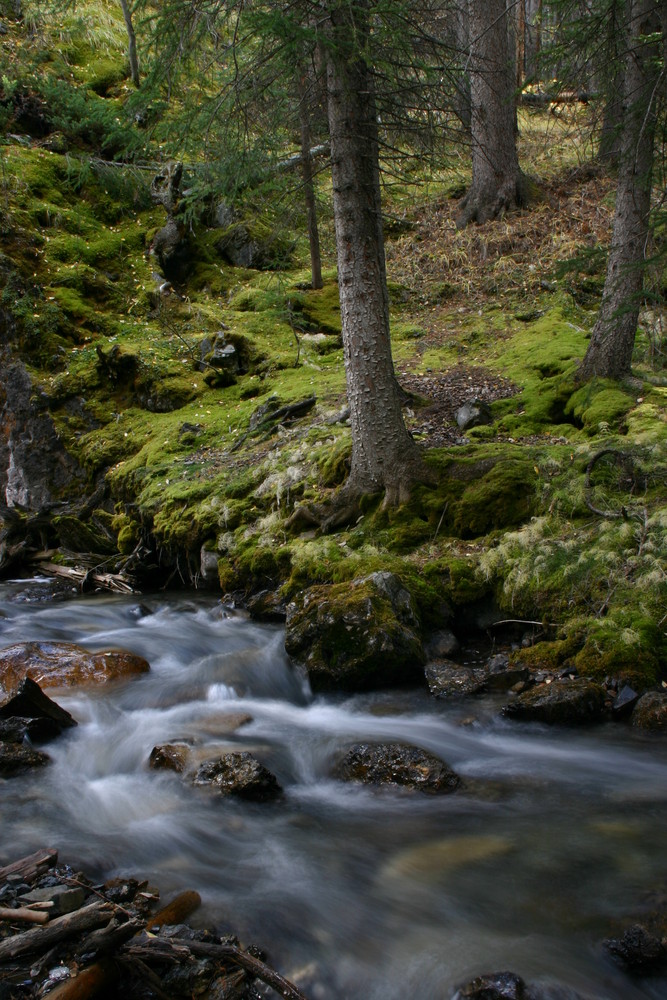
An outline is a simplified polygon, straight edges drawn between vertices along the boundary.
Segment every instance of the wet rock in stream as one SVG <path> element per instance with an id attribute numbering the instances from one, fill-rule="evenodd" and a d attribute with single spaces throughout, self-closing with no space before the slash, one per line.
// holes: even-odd
<path id="1" fill-rule="evenodd" d="M 517 974 L 507 971 L 480 975 L 458 989 L 451 1000 L 586 1000 L 579 993 L 572 989 L 556 983 L 552 984 L 527 983 Z"/>
<path id="2" fill-rule="evenodd" d="M 357 744 L 349 749 L 335 769 L 335 776 L 346 781 L 354 781 L 372 785 L 394 786 L 415 791 L 444 794 L 455 791 L 461 783 L 459 776 L 441 760 L 432 754 L 418 748 L 401 744 Z"/>
<path id="3" fill-rule="evenodd" d="M 282 790 L 274 775 L 248 752 L 231 752 L 214 759 L 208 760 L 201 764 L 194 775 L 193 784 L 200 786 L 211 787 L 224 795 L 231 795 L 255 801 L 265 801 L 281 796 Z"/>
<path id="4" fill-rule="evenodd" d="M 100 684 L 147 672 L 150 666 L 144 658 L 126 650 L 115 649 L 90 652 L 81 646 L 67 642 L 36 641 L 15 644 L 0 650 L 0 695 L 11 696 L 19 684 L 27 677 L 33 679 L 42 687 L 69 687 L 88 684 Z"/>
<path id="5" fill-rule="evenodd" d="M 606 691 L 600 684 L 585 679 L 557 680 L 550 683 L 539 684 L 533 688 L 521 694 L 513 701 L 504 706 L 502 713 L 510 718 L 554 724 L 583 724 L 599 720 L 604 716 L 606 707 Z"/>
<path id="6" fill-rule="evenodd" d="M 632 726 L 651 732 L 667 732 L 667 692 L 649 691 L 644 694 L 639 699 L 631 715 L 631 722 Z"/>

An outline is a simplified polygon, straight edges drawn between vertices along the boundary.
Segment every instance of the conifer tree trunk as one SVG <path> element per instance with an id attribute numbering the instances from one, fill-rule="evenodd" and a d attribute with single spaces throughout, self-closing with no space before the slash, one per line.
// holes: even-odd
<path id="1" fill-rule="evenodd" d="M 618 165 L 621 149 L 621 142 L 623 123 L 624 89 L 624 73 L 625 67 L 622 53 L 623 39 L 623 17 L 625 0 L 611 0 L 609 7 L 606 27 L 607 37 L 605 49 L 606 61 L 602 68 L 603 84 L 605 99 L 597 155 L 600 160 L 614 168 Z"/>
<path id="2" fill-rule="evenodd" d="M 461 204 L 456 223 L 459 229 L 473 221 L 484 222 L 523 204 L 525 199 L 525 181 L 519 168 L 516 144 L 516 113 L 513 72 L 513 58 L 510 51 L 506 0 L 469 0 L 470 52 L 472 155 L 472 184 Z"/>
<path id="3" fill-rule="evenodd" d="M 354 495 L 385 490 L 385 505 L 392 505 L 406 500 L 415 481 L 427 479 L 416 444 L 405 429 L 391 355 L 389 331 L 389 311 L 381 212 L 377 120 L 372 72 L 363 52 L 370 28 L 365 0 L 352 5 L 334 0 L 329 6 L 330 34 L 327 55 L 327 103 L 331 148 L 333 193 L 343 345 L 352 440 L 351 470 L 346 490 Z"/>
<path id="4" fill-rule="evenodd" d="M 657 118 L 655 105 L 656 91 L 660 69 L 657 44 L 645 41 L 650 34 L 660 29 L 659 10 L 662 4 L 653 0 L 631 0 L 625 73 L 623 130 L 619 163 L 613 232 L 601 305 L 586 354 L 577 372 L 577 379 L 584 382 L 594 376 L 618 379 L 630 375 L 633 350 L 643 283 L 646 244 L 648 239 L 654 140 Z"/>
<path id="5" fill-rule="evenodd" d="M 131 77 L 133 83 L 137 89 L 140 85 L 140 76 L 136 42 L 136 36 L 134 30 L 131 11 L 128 0 L 120 0 L 122 10 L 126 26 L 128 38 L 128 55 Z"/>
<path id="6" fill-rule="evenodd" d="M 321 264 L 321 259 L 316 200 L 312 165 L 310 123 L 307 80 L 305 70 L 299 73 L 298 87 L 299 93 L 299 114 L 300 128 L 302 177 L 307 217 L 307 221 L 311 266 L 311 284 L 313 289 L 319 289 L 323 287 Z"/>

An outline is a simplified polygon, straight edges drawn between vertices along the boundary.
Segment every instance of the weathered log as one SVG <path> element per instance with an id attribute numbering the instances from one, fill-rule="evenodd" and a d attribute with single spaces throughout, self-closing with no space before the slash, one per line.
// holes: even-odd
<path id="1" fill-rule="evenodd" d="M 0 907 L 0 920 L 3 920 L 43 924 L 47 922 L 49 918 L 48 912 L 44 910 L 36 910 L 25 907 L 11 908 Z"/>
<path id="2" fill-rule="evenodd" d="M 145 926 L 147 930 L 164 925 L 170 925 L 180 923 L 201 905 L 201 897 L 196 891 L 188 890 L 178 895 L 148 920 Z"/>
<path id="3" fill-rule="evenodd" d="M 180 939 L 173 939 L 172 944 L 188 947 L 193 954 L 220 960 L 230 960 L 245 969 L 273 989 L 286 1000 L 307 1000 L 304 994 L 292 983 L 263 962 L 239 948 L 232 945 L 218 945 L 195 941 L 188 941 Z"/>
<path id="4" fill-rule="evenodd" d="M 12 875 L 18 875 L 27 882 L 31 882 L 40 875 L 56 865 L 58 858 L 58 852 L 53 849 L 43 849 L 20 859 L 0 869 L 0 881 L 4 881 Z"/>
<path id="5" fill-rule="evenodd" d="M 136 591 L 127 578 L 121 574 L 97 573 L 91 570 L 86 570 L 63 566 L 49 562 L 41 562 L 40 567 L 44 572 L 69 579 L 83 587 L 85 584 L 92 583 L 98 586 L 115 592 L 131 594 Z"/>
<path id="6" fill-rule="evenodd" d="M 121 922 L 114 918 L 105 926 L 91 932 L 77 947 L 77 955 L 108 955 L 113 953 L 135 935 L 141 931 L 144 926 L 143 922 L 137 919 L 132 919 Z"/>
<path id="7" fill-rule="evenodd" d="M 102 926 L 108 922 L 113 912 L 113 904 L 96 901 L 87 906 L 51 921 L 43 927 L 35 928 L 0 941 L 0 962 L 8 961 L 32 952 L 43 952 L 55 944 L 78 933 Z"/>
<path id="8" fill-rule="evenodd" d="M 75 976 L 61 983 L 48 993 L 49 1000 L 87 1000 L 95 995 L 108 986 L 118 978 L 118 970 L 116 964 L 108 959 L 103 959 L 80 972 Z"/>

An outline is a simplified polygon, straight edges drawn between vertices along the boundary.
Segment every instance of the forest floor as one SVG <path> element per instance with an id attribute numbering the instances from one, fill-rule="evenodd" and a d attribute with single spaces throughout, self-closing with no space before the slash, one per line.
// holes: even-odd
<path id="1" fill-rule="evenodd" d="M 537 193 L 529 209 L 457 232 L 453 220 L 468 168 L 461 147 L 437 172 L 409 165 L 410 181 L 386 183 L 387 256 L 394 361 L 399 380 L 410 395 L 406 420 L 437 480 L 396 511 L 383 510 L 378 496 L 365 501 L 361 518 L 330 536 L 289 528 L 295 507 L 329 500 L 345 479 L 350 454 L 349 429 L 342 418 L 345 393 L 332 227 L 325 172 L 319 176 L 325 288 L 308 291 L 307 248 L 296 180 L 288 189 L 247 192 L 231 225 L 214 226 L 209 205 L 184 228 L 181 268 L 163 276 L 150 247 L 167 218 L 148 193 L 149 173 L 107 164 L 82 133 L 82 114 L 98 121 L 121 108 L 131 89 L 121 70 L 103 86 L 94 59 L 76 68 L 88 100 L 75 122 L 60 109 L 59 126 L 31 76 L 3 98 L 4 129 L 0 151 L 2 309 L 12 358 L 26 363 L 39 413 L 46 413 L 78 472 L 51 493 L 71 506 L 41 526 L 46 541 L 70 565 L 97 557 L 96 570 L 207 585 L 244 598 L 268 588 L 280 604 L 308 586 L 347 581 L 383 568 L 398 572 L 415 599 L 425 630 L 434 627 L 433 608 L 444 598 L 455 608 L 491 599 L 505 616 L 550 622 L 544 657 L 599 676 L 619 676 L 649 687 L 667 674 L 667 410 L 662 263 L 652 267 L 635 350 L 636 386 L 597 381 L 577 388 L 571 376 L 585 349 L 600 300 L 613 207 L 614 180 L 592 162 L 591 107 L 521 112 L 520 155 Z M 458 406 L 475 399 L 490 403 L 492 423 L 462 432 L 454 420 Z M 215 344 L 235 347 L 241 372 L 224 382 L 204 359 Z M 261 268 L 230 263 L 230 248 L 242 234 L 261 250 Z M 16 73 L 17 24 L 0 41 Z M 305 413 L 292 408 L 313 395 L 317 402 Z M 122 24 L 114 58 L 123 65 Z M 98 499 L 75 508 L 81 494 Z"/>

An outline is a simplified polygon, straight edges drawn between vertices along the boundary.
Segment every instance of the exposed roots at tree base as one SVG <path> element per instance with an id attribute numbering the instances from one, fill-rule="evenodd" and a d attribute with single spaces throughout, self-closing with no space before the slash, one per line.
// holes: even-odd
<path id="1" fill-rule="evenodd" d="M 364 515 L 360 503 L 362 497 L 369 497 L 380 493 L 380 489 L 362 488 L 348 481 L 344 486 L 324 503 L 299 506 L 286 521 L 286 529 L 297 532 L 315 528 L 318 534 L 329 534 L 355 523 Z M 416 470 L 402 478 L 386 486 L 381 509 L 396 507 L 406 503 L 411 499 L 412 487 L 417 483 L 435 485 L 435 478 L 428 468 L 420 462 Z"/>
<path id="2" fill-rule="evenodd" d="M 457 229 L 462 229 L 472 222 L 482 224 L 493 219 L 500 217 L 506 213 L 526 206 L 530 199 L 532 185 L 527 176 L 520 171 L 516 179 L 504 183 L 491 193 L 488 189 L 478 190 L 473 184 L 462 199 L 455 221 Z"/>

